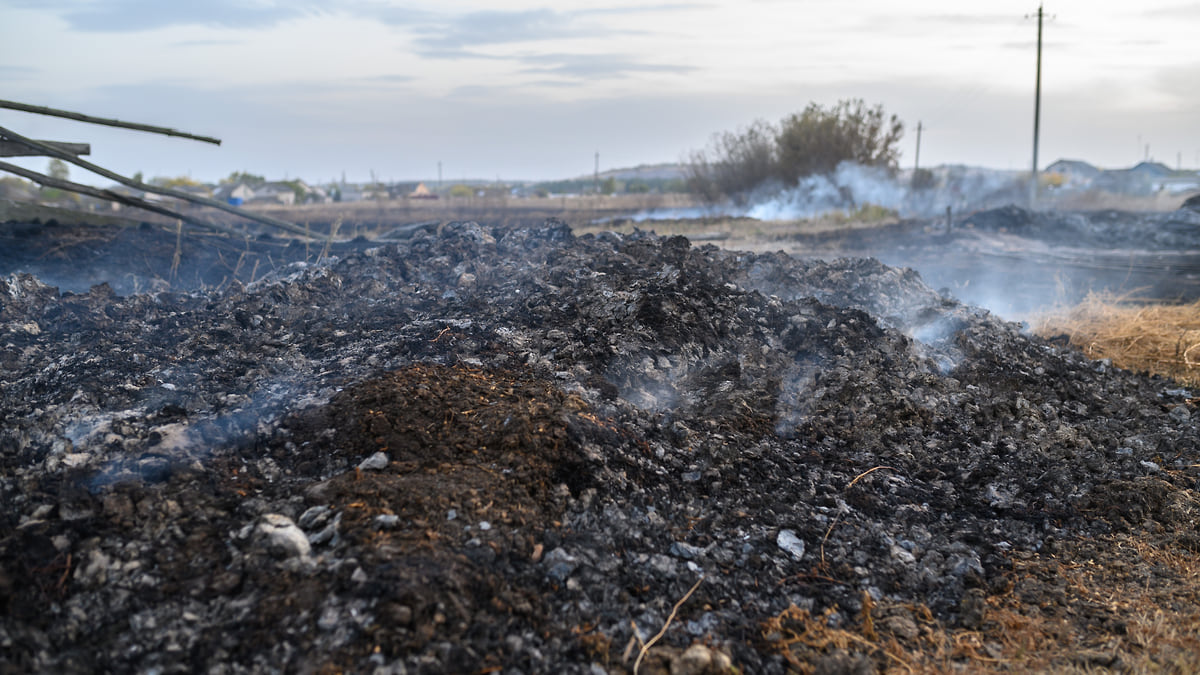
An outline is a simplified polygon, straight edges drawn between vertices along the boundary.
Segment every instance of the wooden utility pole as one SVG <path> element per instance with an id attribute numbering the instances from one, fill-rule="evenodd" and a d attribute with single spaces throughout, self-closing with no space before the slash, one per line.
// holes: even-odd
<path id="1" fill-rule="evenodd" d="M 922 128 L 922 122 L 918 121 L 916 141 L 916 148 L 914 166 L 914 172 L 920 169 L 919 162 Z"/>
<path id="2" fill-rule="evenodd" d="M 1043 7 L 1040 3 L 1037 14 L 1038 24 L 1035 93 L 1035 102 L 1033 140 L 1033 152 L 1030 194 L 1030 205 L 1033 206 L 1036 200 L 1038 185 L 1038 155 L 1040 123 L 1041 73 L 1041 62 L 1043 27 Z"/>
<path id="3" fill-rule="evenodd" d="M 599 195 L 599 153 L 600 152 L 596 151 L 595 156 L 594 179 L 593 193 Z"/>

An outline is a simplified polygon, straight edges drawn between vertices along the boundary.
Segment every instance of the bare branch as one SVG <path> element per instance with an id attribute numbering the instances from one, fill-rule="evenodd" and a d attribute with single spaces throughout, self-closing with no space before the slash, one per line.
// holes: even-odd
<path id="1" fill-rule="evenodd" d="M 282 229 L 307 237 L 313 237 L 310 232 L 292 223 L 262 215 L 251 213 L 217 200 L 194 195 L 178 190 L 150 185 L 125 177 L 62 151 L 50 145 L 24 137 L 0 126 L 0 136 L 36 149 L 49 156 L 56 157 L 92 172 L 138 190 L 160 194 L 222 210 L 241 217 Z"/>
<path id="2" fill-rule="evenodd" d="M 196 219 L 191 217 L 135 197 L 55 178 L 5 162 L 0 161 L 0 170 L 26 178 L 46 187 L 59 189 L 119 203 L 180 220 L 196 226 L 244 238 L 245 234 L 229 227 Z"/>
<path id="3" fill-rule="evenodd" d="M 68 111 L 41 106 L 37 106 L 10 101 L 0 100 L 0 107 L 25 112 L 65 118 L 88 123 L 117 127 L 183 138 L 220 145 L 222 140 L 211 137 L 196 135 L 169 128 L 137 123 L 125 122 L 120 120 L 96 117 Z"/>

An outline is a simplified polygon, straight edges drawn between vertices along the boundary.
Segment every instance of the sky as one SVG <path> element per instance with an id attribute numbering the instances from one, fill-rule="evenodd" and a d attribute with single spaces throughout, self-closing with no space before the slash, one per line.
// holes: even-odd
<path id="1" fill-rule="evenodd" d="M 598 153 L 601 170 L 676 161 L 705 146 L 715 132 L 739 129 L 760 118 L 774 122 L 815 102 L 826 107 L 848 97 L 879 105 L 905 122 L 901 166 L 917 161 L 917 122 L 921 123 L 920 165 L 958 164 L 1024 171 L 1031 167 L 1038 7 L 1033 0 L 774 0 L 487 2 L 354 0 L 290 1 L 0 0 L 0 98 L 174 128 L 223 139 L 219 146 L 0 110 L 0 125 L 32 138 L 92 143 L 90 161 L 118 172 L 214 181 L 234 171 L 311 181 L 436 180 L 440 163 L 445 182 L 462 179 L 537 180 L 591 175 Z M 1106 168 L 1129 167 L 1147 157 L 1186 169 L 1200 166 L 1200 2 L 1184 0 L 1047 0 L 1042 59 L 1041 168 L 1059 158 L 1081 159 Z M 73 167 L 72 179 L 99 185 L 109 183 Z M 44 171 L 46 158 L 17 162 Z"/>

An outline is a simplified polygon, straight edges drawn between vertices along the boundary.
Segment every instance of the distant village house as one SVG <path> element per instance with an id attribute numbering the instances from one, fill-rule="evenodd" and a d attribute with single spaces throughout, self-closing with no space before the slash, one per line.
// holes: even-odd
<path id="1" fill-rule="evenodd" d="M 437 199 L 438 195 L 430 191 L 424 183 L 420 182 L 408 195 L 408 198 L 413 199 Z"/>

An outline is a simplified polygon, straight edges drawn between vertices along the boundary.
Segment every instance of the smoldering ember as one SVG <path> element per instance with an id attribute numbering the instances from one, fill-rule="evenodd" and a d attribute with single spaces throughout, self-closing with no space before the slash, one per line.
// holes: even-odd
<path id="1" fill-rule="evenodd" d="M 1120 370 L 934 290 L 916 272 L 864 258 L 826 260 L 734 251 L 644 232 L 577 235 L 562 221 L 533 224 L 443 223 L 386 242 L 358 238 L 316 251 L 263 238 L 232 244 L 192 238 L 180 257 L 174 228 L 76 230 L 32 224 L 7 229 L 0 297 L 0 608 L 0 657 L 4 673 L 684 673 L 1086 671 L 1186 672 L 1200 664 L 1200 584 L 1190 560 L 1200 551 L 1196 393 L 1169 380 Z M 129 270 L 152 259 L 174 283 L 130 282 Z"/>

